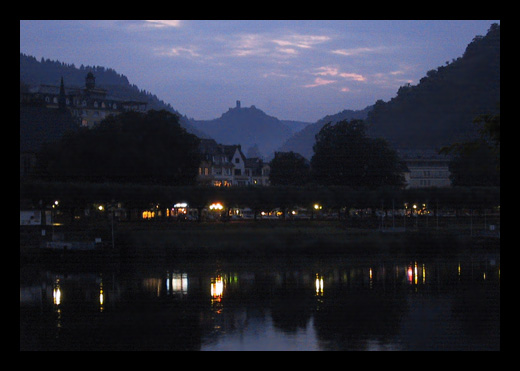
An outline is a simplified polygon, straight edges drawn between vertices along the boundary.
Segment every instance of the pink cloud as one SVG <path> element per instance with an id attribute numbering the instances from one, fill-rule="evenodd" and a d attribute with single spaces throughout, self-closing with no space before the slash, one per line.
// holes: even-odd
<path id="1" fill-rule="evenodd" d="M 363 76 L 359 74 L 353 73 L 340 73 L 339 75 L 344 78 L 353 80 L 358 81 L 366 81 L 366 78 Z"/>
<path id="2" fill-rule="evenodd" d="M 304 87 L 308 88 L 313 87 L 322 86 L 337 82 L 334 80 L 328 80 L 317 77 L 314 81 L 314 83 L 312 84 L 305 85 Z"/>

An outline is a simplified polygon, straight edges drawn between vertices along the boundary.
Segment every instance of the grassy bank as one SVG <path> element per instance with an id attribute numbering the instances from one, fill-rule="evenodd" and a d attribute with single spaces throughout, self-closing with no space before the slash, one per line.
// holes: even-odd
<path id="1" fill-rule="evenodd" d="M 152 254 L 199 255 L 216 254 L 249 256 L 338 253 L 374 253 L 413 252 L 444 253 L 455 252 L 465 246 L 481 246 L 483 242 L 464 234 L 459 234 L 444 230 L 409 230 L 404 232 L 384 233 L 377 229 L 356 228 L 346 227 L 342 222 L 324 221 L 300 222 L 246 223 L 207 223 L 182 225 L 176 224 L 157 224 L 153 226 L 122 226 L 116 235 L 120 243 L 130 250 L 132 254 L 145 255 Z M 484 245 L 499 245 L 499 241 L 487 240 Z"/>
<path id="2" fill-rule="evenodd" d="M 114 242 L 123 257 L 172 257 L 235 256 L 239 257 L 286 256 L 334 254 L 424 253 L 431 254 L 448 254 L 469 248 L 499 249 L 500 239 L 486 239 L 471 237 L 465 228 L 460 230 L 443 228 L 407 229 L 396 233 L 382 232 L 376 228 L 365 228 L 348 226 L 342 221 L 278 221 L 210 223 L 192 223 L 152 222 L 141 222 L 123 222 L 114 224 Z M 65 240 L 92 240 L 98 236 L 111 245 L 112 225 L 105 223 L 95 223 L 88 225 L 84 224 L 54 227 L 52 231 Z M 38 246 L 38 234 L 33 230 L 31 234 L 21 228 L 21 251 Z"/>

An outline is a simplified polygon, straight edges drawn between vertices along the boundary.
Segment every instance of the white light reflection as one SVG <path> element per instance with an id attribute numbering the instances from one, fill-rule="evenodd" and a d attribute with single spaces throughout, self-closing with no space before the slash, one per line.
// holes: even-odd
<path id="1" fill-rule="evenodd" d="M 315 285 L 316 295 L 322 296 L 323 295 L 323 291 L 324 285 L 323 276 L 320 277 L 319 274 L 316 274 Z"/>
<path id="2" fill-rule="evenodd" d="M 53 289 L 53 301 L 55 305 L 59 306 L 61 303 L 61 291 L 59 283 L 59 279 L 57 279 Z"/>
<path id="3" fill-rule="evenodd" d="M 187 273 L 173 273 L 170 275 L 167 271 L 166 284 L 166 288 L 167 294 L 179 294 L 186 295 L 188 292 L 188 280 Z"/>
<path id="4" fill-rule="evenodd" d="M 211 278 L 211 295 L 212 299 L 215 299 L 219 301 L 221 300 L 223 294 L 224 288 L 222 277 L 220 275 L 215 278 Z"/>
<path id="5" fill-rule="evenodd" d="M 100 312 L 103 312 L 104 306 L 104 295 L 103 284 L 101 280 L 100 284 L 99 293 L 99 308 Z"/>
<path id="6" fill-rule="evenodd" d="M 172 274 L 171 285 L 171 291 L 174 293 L 178 293 L 187 294 L 188 290 L 188 281 L 187 274 L 185 273 L 174 273 Z"/>

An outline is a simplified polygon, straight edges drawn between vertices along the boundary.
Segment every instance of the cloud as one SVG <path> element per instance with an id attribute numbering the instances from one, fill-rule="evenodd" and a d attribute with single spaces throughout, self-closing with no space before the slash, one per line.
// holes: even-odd
<path id="1" fill-rule="evenodd" d="M 262 56 L 279 57 L 296 56 L 303 50 L 307 50 L 312 48 L 316 45 L 330 40 L 329 36 L 313 35 L 304 35 L 296 34 L 284 36 L 274 36 L 271 34 L 256 34 L 242 34 L 238 36 L 238 40 L 232 42 L 231 51 L 230 55 L 239 57 L 250 56 Z"/>
<path id="2" fill-rule="evenodd" d="M 181 47 L 176 47 L 156 49 L 156 55 L 162 56 L 173 57 L 200 57 L 201 55 L 197 52 L 195 48 L 191 47 L 185 47 L 179 46 Z"/>
<path id="3" fill-rule="evenodd" d="M 298 34 L 294 35 L 290 35 L 280 39 L 275 39 L 271 40 L 271 42 L 284 47 L 291 47 L 305 49 L 309 49 L 316 45 L 330 40 L 330 37 L 326 36 L 318 35 L 303 35 Z"/>
<path id="4" fill-rule="evenodd" d="M 366 81 L 366 79 L 363 75 L 355 73 L 352 73 L 340 72 L 338 68 L 336 67 L 327 66 L 324 66 L 317 68 L 317 72 L 313 73 L 314 75 L 323 76 L 338 76 L 344 78 L 348 80 L 352 80 L 361 82 Z"/>
<path id="5" fill-rule="evenodd" d="M 380 52 L 385 48 L 383 47 L 377 47 L 373 48 L 365 47 L 361 47 L 357 48 L 345 49 L 340 49 L 332 50 L 331 53 L 344 56 L 356 56 L 368 53 Z"/>
<path id="6" fill-rule="evenodd" d="M 353 73 L 340 73 L 339 76 L 340 76 L 347 79 L 357 81 L 366 81 L 366 78 L 363 76 L 359 74 Z"/>
<path id="7" fill-rule="evenodd" d="M 160 28 L 169 27 L 173 27 L 177 28 L 181 26 L 181 21 L 179 20 L 145 20 L 146 24 L 153 27 Z"/>
<path id="8" fill-rule="evenodd" d="M 325 66 L 317 68 L 317 69 L 318 72 L 313 73 L 316 75 L 325 76 L 335 76 L 339 73 L 337 68 L 328 66 Z"/>
<path id="9" fill-rule="evenodd" d="M 238 36 L 238 40 L 234 40 L 230 42 L 223 38 L 219 41 L 224 41 L 224 48 L 230 48 L 229 55 L 238 57 L 255 56 L 264 55 L 268 54 L 269 50 L 265 45 L 267 41 L 259 35 L 255 34 L 242 34 Z"/>
<path id="10" fill-rule="evenodd" d="M 285 54 L 294 55 L 298 54 L 297 50 L 296 50 L 293 48 L 276 48 L 276 50 L 280 52 Z"/>
<path id="11" fill-rule="evenodd" d="M 316 79 L 315 77 L 314 83 L 306 85 L 304 85 L 305 88 L 309 88 L 326 85 L 334 83 L 336 83 L 336 81 L 334 80 L 328 80 L 317 77 Z"/>

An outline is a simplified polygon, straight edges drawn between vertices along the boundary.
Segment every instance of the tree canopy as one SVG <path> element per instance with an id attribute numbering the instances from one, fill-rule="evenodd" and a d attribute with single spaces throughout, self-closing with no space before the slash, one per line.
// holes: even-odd
<path id="1" fill-rule="evenodd" d="M 270 181 L 272 185 L 303 185 L 308 182 L 310 174 L 310 167 L 308 161 L 302 156 L 291 151 L 289 152 L 276 152 L 274 157 L 270 163 Z"/>
<path id="2" fill-rule="evenodd" d="M 457 142 L 445 147 L 441 148 L 440 153 L 451 153 L 455 155 L 450 164 L 450 169 L 452 184 L 456 186 L 500 186 L 500 113 L 496 114 L 485 114 L 477 116 L 473 122 L 478 128 L 480 138 L 471 141 L 461 142 Z"/>
<path id="3" fill-rule="evenodd" d="M 366 126 L 363 120 L 353 120 L 349 122 L 345 120 L 334 124 L 325 124 L 316 137 L 316 142 L 314 146 L 314 155 L 311 160 L 311 170 L 313 178 L 318 184 L 327 185 L 342 185 L 357 188 L 375 188 L 383 186 L 401 186 L 404 181 L 399 158 L 395 150 L 391 148 L 385 140 L 369 138 L 366 133 Z"/>
<path id="4" fill-rule="evenodd" d="M 198 171 L 200 156 L 198 149 L 199 139 L 180 126 L 178 116 L 164 110 L 158 111 L 151 110 L 146 113 L 128 112 L 115 116 L 109 116 L 98 125 L 91 129 L 85 129 L 66 135 L 57 143 L 48 145 L 39 154 L 36 176 L 48 180 L 153 184 L 186 185 L 194 184 Z"/>

